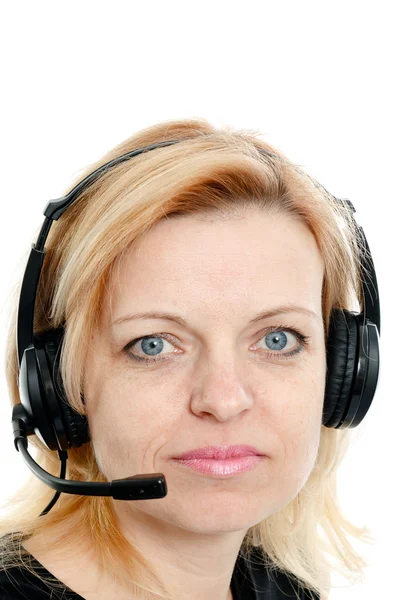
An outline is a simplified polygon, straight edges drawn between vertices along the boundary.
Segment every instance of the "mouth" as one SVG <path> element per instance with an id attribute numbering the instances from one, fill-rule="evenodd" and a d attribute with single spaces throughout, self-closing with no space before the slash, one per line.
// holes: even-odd
<path id="1" fill-rule="evenodd" d="M 178 466 L 191 469 L 211 477 L 230 477 L 253 469 L 267 457 L 257 449 L 251 446 L 245 446 L 216 447 L 209 447 L 193 450 L 185 453 L 177 457 L 173 458 L 173 463 Z"/>
<path id="2" fill-rule="evenodd" d="M 233 476 L 253 469 L 266 457 L 254 455 L 252 456 L 248 456 L 222 460 L 216 460 L 204 458 L 202 459 L 173 459 L 174 463 L 189 469 L 194 470 L 208 476 L 221 477 Z"/>
<path id="3" fill-rule="evenodd" d="M 202 459 L 223 460 L 253 456 L 262 456 L 265 454 L 253 446 L 245 445 L 237 445 L 233 446 L 209 446 L 189 451 L 173 458 L 180 460 Z"/>

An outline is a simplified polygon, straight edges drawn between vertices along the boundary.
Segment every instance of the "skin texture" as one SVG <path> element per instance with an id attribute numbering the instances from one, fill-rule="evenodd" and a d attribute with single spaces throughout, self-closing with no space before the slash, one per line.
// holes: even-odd
<path id="1" fill-rule="evenodd" d="M 326 366 L 321 300 L 324 265 L 314 238 L 305 225 L 286 215 L 268 215 L 257 209 L 248 209 L 224 219 L 209 215 L 179 216 L 159 222 L 142 240 L 128 248 L 110 282 L 98 331 L 92 336 L 84 384 L 87 415 L 97 460 L 108 480 L 141 473 L 163 472 L 169 491 L 164 499 L 130 502 L 114 501 L 120 524 L 127 537 L 152 563 L 161 580 L 174 588 L 178 600 L 229 600 L 229 586 L 237 555 L 247 529 L 290 503 L 304 485 L 315 463 L 320 439 Z M 266 455 L 254 469 L 232 477 L 212 478 L 179 465 L 170 459 L 186 451 L 210 445 L 224 446 L 249 443 Z M 128 351 L 123 348 L 135 338 L 170 334 L 169 340 L 156 338 L 165 361 L 147 365 L 133 361 L 128 353 L 155 358 L 139 339 Z M 165 319 L 135 319 L 111 325 L 123 316 L 150 311 L 172 312 L 187 320 L 187 327 Z M 290 303 L 315 311 L 317 318 L 292 311 L 249 324 L 259 312 Z M 278 358 L 301 344 L 285 327 L 293 327 L 311 338 L 302 352 L 287 359 Z M 266 341 L 267 327 L 282 325 L 287 338 L 281 350 L 273 345 L 273 335 Z"/>
<path id="2" fill-rule="evenodd" d="M 231 600 L 230 582 L 240 546 L 248 529 L 287 505 L 300 491 L 314 467 L 320 441 L 326 366 L 321 299 L 324 265 L 314 238 L 305 225 L 284 214 L 271 216 L 250 208 L 221 219 L 209 215 L 181 216 L 163 220 L 127 250 L 114 273 L 104 299 L 102 319 L 90 342 L 84 385 L 85 404 L 96 458 L 108 481 L 142 473 L 164 473 L 169 491 L 164 499 L 128 502 L 113 500 L 123 533 L 150 561 L 159 578 L 173 590 L 176 600 Z M 133 599 L 124 588 L 116 590 L 115 581 L 99 578 L 97 566 L 86 553 L 65 548 L 65 555 L 58 557 L 40 548 L 33 538 L 23 545 L 54 575 L 88 600 Z M 209 445 L 227 446 L 238 444 L 254 445 L 265 456 L 254 469 L 231 477 L 214 478 L 175 463 L 171 457 Z M 128 353 L 154 357 L 140 339 L 129 349 L 123 349 L 135 338 L 170 334 L 169 340 L 151 339 L 159 343 L 158 353 L 168 360 L 146 366 L 131 359 Z M 173 312 L 188 321 L 186 326 L 160 319 L 137 319 L 111 325 L 123 316 L 150 311 Z M 291 311 L 250 324 L 258 313 L 290 302 L 316 312 L 316 318 Z M 310 338 L 303 351 L 289 358 L 277 358 L 300 346 L 300 340 L 286 328 L 294 328 Z M 267 327 L 279 327 L 281 346 L 276 347 Z"/>

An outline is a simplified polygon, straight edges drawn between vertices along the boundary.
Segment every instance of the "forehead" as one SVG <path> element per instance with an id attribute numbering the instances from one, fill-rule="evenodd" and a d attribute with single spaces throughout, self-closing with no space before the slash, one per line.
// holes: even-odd
<path id="1" fill-rule="evenodd" d="M 167 218 L 159 222 L 139 241 L 133 242 L 121 258 L 110 279 L 108 304 L 114 317 L 133 308 L 146 308 L 162 309 L 186 306 L 187 311 L 201 304 L 211 309 L 224 302 L 226 307 L 239 303 L 243 305 L 254 300 L 257 309 L 261 303 L 266 306 L 300 299 L 313 310 L 320 313 L 321 289 L 324 271 L 324 264 L 314 237 L 305 224 L 287 215 L 268 215 L 258 210 L 251 210 L 238 217 L 220 219 L 195 215 Z"/>

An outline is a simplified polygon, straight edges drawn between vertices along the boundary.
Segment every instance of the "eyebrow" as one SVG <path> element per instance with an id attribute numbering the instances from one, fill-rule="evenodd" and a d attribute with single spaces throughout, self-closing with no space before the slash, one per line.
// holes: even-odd
<path id="1" fill-rule="evenodd" d="M 281 306 L 279 306 L 257 314 L 249 323 L 252 324 L 264 319 L 266 319 L 283 313 L 296 312 L 304 314 L 314 319 L 320 320 L 321 317 L 319 316 L 313 311 L 304 307 L 299 306 L 292 304 Z M 112 323 L 112 326 L 124 323 L 131 320 L 140 319 L 161 319 L 173 321 L 183 326 L 188 326 L 188 322 L 178 315 L 172 313 L 160 312 L 145 312 L 127 315 L 126 315 L 119 318 Z"/>

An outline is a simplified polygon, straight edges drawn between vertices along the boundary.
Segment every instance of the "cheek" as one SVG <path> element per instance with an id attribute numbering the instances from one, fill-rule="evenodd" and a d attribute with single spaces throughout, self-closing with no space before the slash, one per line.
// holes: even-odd
<path id="1" fill-rule="evenodd" d="M 94 386 L 94 381 L 87 380 L 87 411 L 95 456 L 100 469 L 108 479 L 115 479 L 139 473 L 158 472 L 157 461 L 158 456 L 166 444 L 178 436 L 182 413 L 182 402 L 178 400 L 177 395 L 155 378 L 147 384 L 140 380 L 130 372 L 123 368 L 114 370 L 112 377 L 97 378 L 98 384 Z"/>
<path id="2" fill-rule="evenodd" d="M 325 383 L 324 370 L 316 371 L 311 376 L 309 369 L 298 372 L 294 375 L 286 379 L 284 389 L 284 398 L 280 404 L 278 409 L 274 414 L 274 421 L 280 442 L 282 453 L 277 460 L 276 466 L 282 469 L 282 475 L 299 491 L 303 486 L 310 474 L 317 458 L 320 441 L 322 422 L 322 417 Z"/>

